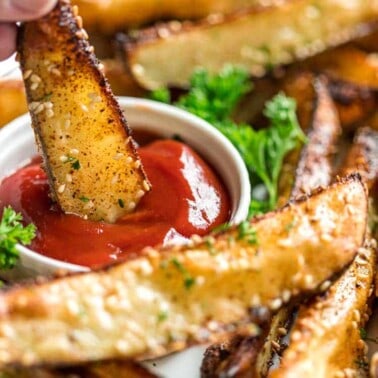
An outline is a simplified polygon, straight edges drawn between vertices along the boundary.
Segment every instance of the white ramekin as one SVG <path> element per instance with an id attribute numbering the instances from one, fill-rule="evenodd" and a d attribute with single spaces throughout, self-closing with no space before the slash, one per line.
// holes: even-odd
<path id="1" fill-rule="evenodd" d="M 133 130 L 141 129 L 152 132 L 167 138 L 178 136 L 195 150 L 217 171 L 229 192 L 231 203 L 231 223 L 238 223 L 246 218 L 250 199 L 250 185 L 247 170 L 239 154 L 229 141 L 213 127 L 203 120 L 187 112 L 172 106 L 145 99 L 126 97 L 119 97 L 118 100 L 125 113 L 127 121 Z M 31 157 L 37 154 L 33 132 L 30 125 L 30 118 L 28 114 L 18 118 L 0 130 L 0 181 L 12 173 L 27 162 Z M 15 280 L 34 277 L 38 275 L 49 275 L 58 270 L 64 270 L 72 272 L 87 271 L 87 267 L 64 262 L 44 256 L 23 246 L 19 245 L 17 247 L 20 254 L 19 264 L 11 270 L 5 271 L 0 271 L 0 277 L 7 280 Z"/>

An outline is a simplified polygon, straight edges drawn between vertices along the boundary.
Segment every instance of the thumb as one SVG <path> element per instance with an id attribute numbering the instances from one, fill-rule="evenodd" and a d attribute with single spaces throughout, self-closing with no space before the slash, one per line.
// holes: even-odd
<path id="1" fill-rule="evenodd" d="M 58 0 L 35 0 L 31 1 L 25 0 L 6 0 L 4 1 L 0 1 L 0 21 L 22 21 L 34 19 L 38 18 L 49 12 L 54 7 Z"/>

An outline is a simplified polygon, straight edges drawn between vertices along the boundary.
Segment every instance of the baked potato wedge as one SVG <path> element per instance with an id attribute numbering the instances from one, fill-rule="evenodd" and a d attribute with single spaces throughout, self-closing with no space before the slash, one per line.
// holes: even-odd
<path id="1" fill-rule="evenodd" d="M 218 22 L 205 22 L 173 28 L 168 22 L 140 32 L 136 36 L 120 43 L 127 57 L 129 68 L 136 79 L 142 86 L 151 89 L 168 86 L 186 86 L 195 67 L 201 66 L 212 72 L 218 72 L 226 62 L 246 68 L 254 76 L 261 76 L 274 66 L 291 63 L 297 59 L 301 60 L 358 36 L 368 33 L 373 27 L 378 15 L 378 0 L 356 0 L 351 7 L 348 2 L 336 0 L 320 0 L 315 3 L 311 0 L 294 0 L 275 6 L 263 8 L 256 8 L 247 12 L 222 19 Z"/>
<path id="2" fill-rule="evenodd" d="M 25 95 L 25 91 L 24 86 L 22 81 L 17 79 L 7 79 L 3 78 L 5 79 L 0 79 L 0 128 L 5 125 L 11 121 L 15 118 L 27 112 L 27 105 Z"/>
<path id="3" fill-rule="evenodd" d="M 360 330 L 369 318 L 370 310 L 368 303 L 373 291 L 376 269 L 377 247 L 375 239 L 371 239 L 360 250 L 352 265 L 348 269 L 331 287 L 327 293 L 319 297 L 309 304 L 300 308 L 291 336 L 290 342 L 282 357 L 280 366 L 271 376 L 275 378 L 280 377 L 306 376 L 313 377 L 334 377 L 343 374 L 348 374 L 354 376 L 366 376 L 366 347 L 360 336 Z M 358 132 L 343 164 L 340 174 L 344 175 L 353 172 L 359 172 L 368 189 L 372 188 L 378 175 L 377 157 L 378 153 L 378 133 L 368 128 L 362 128 Z"/>
<path id="4" fill-rule="evenodd" d="M 108 34 L 145 24 L 164 19 L 197 19 L 217 14 L 225 14 L 234 12 L 247 7 L 262 5 L 266 6 L 274 3 L 276 0 L 169 0 L 73 0 L 73 4 L 77 4 L 88 28 L 98 30 L 104 33 Z"/>
<path id="5" fill-rule="evenodd" d="M 327 186 L 331 181 L 333 173 L 332 163 L 338 139 L 341 134 L 341 128 L 336 109 L 328 91 L 326 77 L 319 77 L 314 81 L 315 97 L 315 102 L 313 110 L 311 124 L 309 128 L 308 138 L 308 142 L 302 149 L 295 175 L 295 180 L 291 194 L 292 198 L 302 194 L 310 192 L 319 186 Z"/>
<path id="6" fill-rule="evenodd" d="M 121 109 L 115 99 L 87 40 L 86 32 L 82 29 L 81 20 L 67 1 L 60 0 L 52 12 L 39 20 L 23 23 L 19 35 L 18 47 L 32 123 L 44 161 L 44 165 L 49 179 L 52 195 L 64 212 L 76 214 L 92 220 L 102 220 L 113 222 L 122 215 L 133 210 L 140 199 L 151 188 L 144 173 L 125 119 Z"/>
<path id="7" fill-rule="evenodd" d="M 280 366 L 269 375 L 273 378 L 294 377 L 317 377 L 328 378 L 340 376 L 365 376 L 367 363 L 365 354 L 366 350 L 365 343 L 361 340 L 360 329 L 366 323 L 367 302 L 373 292 L 373 279 L 375 271 L 376 257 L 376 240 L 366 241 L 364 248 L 360 248 L 357 256 L 353 263 L 348 269 L 324 295 L 318 297 L 308 305 L 301 307 L 290 337 L 289 347 L 284 351 Z"/>
<path id="8" fill-rule="evenodd" d="M 222 335 L 242 329 L 249 321 L 251 308 L 267 307 L 275 311 L 292 298 L 299 298 L 322 290 L 326 281 L 339 272 L 352 260 L 365 238 L 367 211 L 367 200 L 365 189 L 358 176 L 350 176 L 328 188 L 301 199 L 278 211 L 270 213 L 216 235 L 203 238 L 195 237 L 191 245 L 168 247 L 158 252 L 148 247 L 143 257 L 101 270 L 53 280 L 43 284 L 12 289 L 0 295 L 0 366 L 12 365 L 61 364 L 122 357 L 140 358 L 155 357 L 186 347 L 189 343 L 218 340 Z"/>

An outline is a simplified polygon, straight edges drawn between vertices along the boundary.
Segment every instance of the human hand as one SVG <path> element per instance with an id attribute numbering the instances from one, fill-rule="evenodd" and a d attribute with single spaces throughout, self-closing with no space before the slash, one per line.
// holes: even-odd
<path id="1" fill-rule="evenodd" d="M 57 1 L 58 0 L 0 0 L 0 60 L 7 58 L 15 51 L 16 45 L 16 38 L 17 30 L 16 21 L 24 21 L 38 18 L 49 12 L 53 8 Z"/>

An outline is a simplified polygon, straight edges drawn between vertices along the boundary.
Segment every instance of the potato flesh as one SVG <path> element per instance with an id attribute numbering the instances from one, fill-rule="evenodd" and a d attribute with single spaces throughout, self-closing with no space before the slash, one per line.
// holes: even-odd
<path id="1" fill-rule="evenodd" d="M 249 319 L 250 307 L 266 306 L 275 311 L 293 296 L 309 294 L 319 289 L 320 285 L 350 262 L 363 242 L 366 228 L 367 202 L 364 188 L 357 176 L 352 176 L 326 190 L 251 222 L 259 243 L 252 243 L 235 228 L 218 235 L 213 239 L 206 239 L 185 247 L 172 247 L 162 251 L 146 251 L 146 256 L 100 271 L 71 276 L 35 286 L 14 289 L 1 295 L 0 306 L 0 365 L 15 364 L 66 363 L 118 357 L 158 357 L 170 351 L 184 348 L 191 342 L 207 341 L 235 328 L 227 328 L 228 323 L 241 326 Z"/>
<path id="2" fill-rule="evenodd" d="M 19 42 L 19 48 L 32 123 L 43 157 L 53 196 L 64 212 L 76 214 L 92 220 L 102 220 L 113 222 L 123 215 L 133 210 L 140 199 L 149 188 L 149 184 L 145 176 L 125 119 L 101 71 L 86 39 L 85 32 L 80 27 L 80 21 L 74 15 L 70 6 L 63 1 L 59 1 L 57 7 L 48 15 L 40 20 L 24 23 Z"/>
<path id="3" fill-rule="evenodd" d="M 263 75 L 268 67 L 290 63 L 297 59 L 303 59 L 369 31 L 368 23 L 374 21 L 378 14 L 378 0 L 357 0 L 352 3 L 336 0 L 319 0 L 314 4 L 313 0 L 295 0 L 276 7 L 271 7 L 254 11 L 213 24 L 204 24 L 184 28 L 178 32 L 170 30 L 169 25 L 160 25 L 155 34 L 150 30 L 140 34 L 137 40 L 125 45 L 129 67 L 138 82 L 145 87 L 151 89 L 169 85 L 178 86 L 185 86 L 196 67 L 201 66 L 212 72 L 218 72 L 226 62 L 246 68 L 252 75 L 259 76 Z M 164 37 L 158 37 L 163 29 Z"/>

